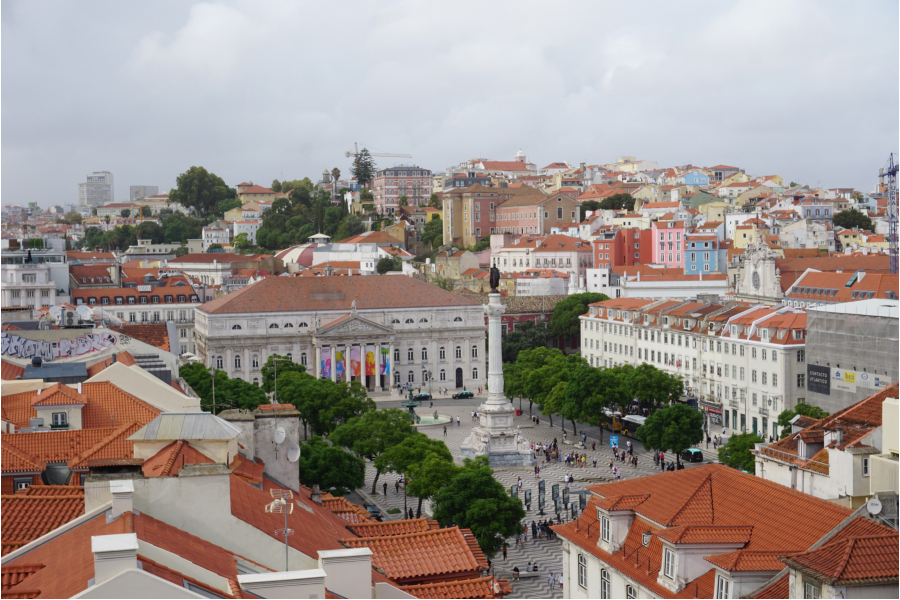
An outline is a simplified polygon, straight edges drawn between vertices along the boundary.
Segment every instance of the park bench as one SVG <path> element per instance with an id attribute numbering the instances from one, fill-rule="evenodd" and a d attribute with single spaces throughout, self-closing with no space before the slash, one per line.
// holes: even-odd
<path id="1" fill-rule="evenodd" d="M 519 574 L 519 579 L 534 578 L 538 577 L 541 573 L 541 571 L 521 571 Z M 514 579 L 516 573 L 510 570 L 510 579 Z"/>

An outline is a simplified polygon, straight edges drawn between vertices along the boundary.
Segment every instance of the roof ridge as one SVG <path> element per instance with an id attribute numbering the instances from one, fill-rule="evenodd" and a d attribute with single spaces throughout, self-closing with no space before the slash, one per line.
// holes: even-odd
<path id="1" fill-rule="evenodd" d="M 138 424 L 134 421 L 131 421 L 118 427 L 108 436 L 99 441 L 95 445 L 69 460 L 67 465 L 70 469 L 74 468 L 79 464 L 83 462 L 90 456 L 111 443 L 116 439 L 127 432 L 129 428 Z M 84 431 L 97 431 L 95 430 L 81 430 Z"/>
<path id="2" fill-rule="evenodd" d="M 2 449 L 15 455 L 22 460 L 30 463 L 42 470 L 46 467 L 46 461 L 42 461 L 30 454 L 12 444 L 4 444 Z M 5 435 L 3 439 L 7 439 Z"/>
<path id="3" fill-rule="evenodd" d="M 465 539 L 460 527 L 456 525 L 452 527 L 436 529 L 431 529 L 423 531 L 399 534 L 394 536 L 377 536 L 369 537 L 349 538 L 347 539 L 357 542 L 367 540 L 378 540 L 383 541 L 389 538 L 394 539 L 407 538 L 428 535 L 434 535 L 442 532 L 451 533 L 455 530 L 461 538 Z"/>
<path id="4" fill-rule="evenodd" d="M 695 490 L 675 513 L 664 526 L 668 527 L 676 525 L 675 521 L 694 499 L 703 487 L 705 485 L 709 482 L 713 474 L 718 471 L 713 471 L 708 473 L 696 488 Z M 712 513 L 712 524 L 714 524 L 715 515 L 712 507 L 714 503 L 711 499 L 710 502 L 710 509 Z M 710 483 L 710 496 L 712 496 L 712 488 Z"/>

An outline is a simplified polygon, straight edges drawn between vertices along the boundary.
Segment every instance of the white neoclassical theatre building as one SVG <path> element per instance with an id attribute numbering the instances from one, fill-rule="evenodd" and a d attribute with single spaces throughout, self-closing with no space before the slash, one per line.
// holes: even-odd
<path id="1" fill-rule="evenodd" d="M 271 354 L 285 355 L 307 367 L 308 373 L 338 381 L 362 381 L 369 390 L 390 390 L 408 382 L 426 391 L 446 387 L 452 389 L 472 389 L 486 383 L 485 326 L 482 304 L 408 277 L 388 276 L 332 276 L 303 278 L 287 277 L 267 278 L 196 308 L 195 328 L 198 354 L 206 365 L 225 370 L 229 376 L 260 384 L 262 380 L 261 368 Z"/>

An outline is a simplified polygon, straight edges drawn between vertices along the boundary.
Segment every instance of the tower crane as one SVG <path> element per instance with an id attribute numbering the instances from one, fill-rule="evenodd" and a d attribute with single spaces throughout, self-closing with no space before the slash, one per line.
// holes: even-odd
<path id="1" fill-rule="evenodd" d="M 888 242 L 889 240 L 890 271 L 893 275 L 898 273 L 898 238 L 898 194 L 897 183 L 898 165 L 894 159 L 894 154 L 892 153 L 889 158 L 885 168 L 880 170 L 879 177 L 886 184 L 888 200 L 887 204 L 889 225 Z"/>
<path id="2" fill-rule="evenodd" d="M 374 157 L 385 157 L 408 158 L 412 158 L 412 155 L 406 154 L 389 153 L 379 152 L 370 152 L 370 155 Z M 355 161 L 359 154 L 358 143 L 354 142 L 354 150 L 345 152 L 345 157 L 353 157 L 354 161 Z"/>

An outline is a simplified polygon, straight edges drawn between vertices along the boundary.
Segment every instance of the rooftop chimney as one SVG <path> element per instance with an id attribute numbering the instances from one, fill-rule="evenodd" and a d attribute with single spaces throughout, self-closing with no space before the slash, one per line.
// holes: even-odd
<path id="1" fill-rule="evenodd" d="M 319 558 L 319 569 L 325 572 L 325 585 L 328 590 L 340 596 L 347 598 L 366 598 L 371 597 L 371 560 L 372 552 L 368 547 L 362 548 L 350 548 L 334 550 L 322 550 L 318 552 Z"/>
<path id="2" fill-rule="evenodd" d="M 111 518 L 115 518 L 126 512 L 133 512 L 133 499 L 134 485 L 132 480 L 119 480 L 110 482 L 110 491 L 112 495 L 112 511 Z"/>
<path id="3" fill-rule="evenodd" d="M 321 569 L 304 570 L 280 572 L 270 572 L 259 574 L 238 574 L 238 581 L 242 589 L 263 598 L 317 598 L 321 599 L 325 598 L 325 581 L 326 573 Z M 355 596 L 367 598 L 371 597 L 371 587 L 367 595 Z M 371 575 L 367 574 L 365 581 L 370 583 Z"/>
<path id="4" fill-rule="evenodd" d="M 135 533 L 91 536 L 91 548 L 94 555 L 94 578 L 93 585 L 100 584 L 129 569 L 137 569 L 137 559 L 138 541 Z"/>

